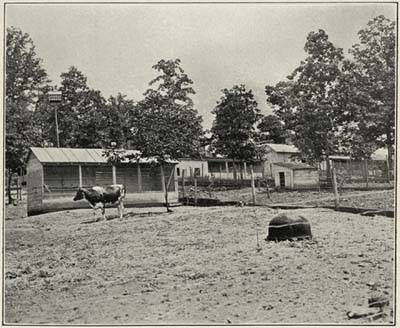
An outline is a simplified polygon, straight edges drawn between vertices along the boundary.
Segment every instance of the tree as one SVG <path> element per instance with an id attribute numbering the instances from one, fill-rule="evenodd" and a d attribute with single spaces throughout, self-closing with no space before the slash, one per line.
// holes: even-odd
<path id="1" fill-rule="evenodd" d="M 7 28 L 6 45 L 6 93 L 5 97 L 6 113 L 6 166 L 8 174 L 8 199 L 10 204 L 12 202 L 11 189 L 12 175 L 25 165 L 30 145 L 31 147 L 41 143 L 40 136 L 40 132 L 32 123 L 34 119 L 34 106 L 37 100 L 38 93 L 45 87 L 48 82 L 46 71 L 41 67 L 41 59 L 37 57 L 33 41 L 28 34 L 15 27 Z"/>
<path id="2" fill-rule="evenodd" d="M 343 118 L 347 133 L 345 136 L 351 153 L 359 156 L 368 158 L 375 149 L 386 146 L 388 150 L 388 157 L 391 161 L 395 135 L 395 83 L 396 79 L 395 54 L 396 47 L 395 22 L 391 21 L 381 15 L 368 22 L 367 27 L 358 32 L 360 43 L 354 45 L 349 51 L 352 56 L 351 60 L 346 60 L 343 66 L 343 77 L 340 82 L 338 88 L 342 96 L 338 105 L 345 110 L 347 115 Z"/>
<path id="3" fill-rule="evenodd" d="M 136 110 L 133 100 L 127 99 L 125 95 L 118 93 L 117 97 L 110 96 L 106 105 L 102 107 L 100 111 L 101 117 L 100 124 L 97 128 L 101 134 L 101 139 L 103 143 L 103 146 L 108 145 L 112 142 L 116 142 L 120 147 L 127 148 L 130 131 L 129 117 L 136 115 Z"/>
<path id="4" fill-rule="evenodd" d="M 211 129 L 213 142 L 212 145 L 218 153 L 233 159 L 235 168 L 235 162 L 238 161 L 242 165 L 243 162 L 251 162 L 257 157 L 257 148 L 254 142 L 257 134 L 255 125 L 261 116 L 255 100 L 251 90 L 247 91 L 244 85 L 236 86 L 230 89 L 222 89 L 223 95 L 212 112 L 216 116 Z"/>
<path id="5" fill-rule="evenodd" d="M 258 123 L 257 127 L 260 132 L 259 136 L 258 141 L 272 141 L 277 144 L 284 143 L 289 136 L 289 131 L 285 127 L 281 120 L 275 115 L 268 115 L 262 117 L 261 121 Z"/>
<path id="6" fill-rule="evenodd" d="M 328 35 L 322 30 L 309 33 L 304 49 L 308 55 L 288 78 L 290 81 L 280 82 L 274 87 L 266 86 L 267 101 L 276 107 L 275 112 L 277 116 L 285 122 L 285 127 L 293 132 L 293 143 L 300 149 L 306 160 L 312 163 L 317 163 L 324 159 L 327 161 L 328 167 L 327 173 L 329 177 L 329 155 L 338 151 L 339 145 L 337 118 L 335 114 L 335 95 L 333 91 L 341 73 L 340 66 L 343 59 L 342 49 L 334 46 L 328 39 Z"/>
<path id="7" fill-rule="evenodd" d="M 58 115 L 60 142 L 61 147 L 84 147 L 88 148 L 95 147 L 101 147 L 103 143 L 101 130 L 98 128 L 102 121 L 101 113 L 105 105 L 105 100 L 101 95 L 100 91 L 89 88 L 87 84 L 87 77 L 73 65 L 67 72 L 61 74 L 61 86 L 58 90 L 62 92 L 62 101 L 58 108 Z"/>
<path id="8" fill-rule="evenodd" d="M 160 165 L 163 178 L 167 211 L 169 211 L 168 194 L 169 185 L 173 172 L 169 161 L 175 161 L 183 157 L 199 156 L 200 144 L 200 139 L 203 134 L 201 123 L 202 119 L 193 107 L 193 102 L 190 95 L 195 93 L 192 87 L 193 83 L 181 67 L 179 58 L 174 60 L 160 60 L 153 68 L 161 74 L 149 83 L 150 87 L 144 94 L 145 98 L 137 104 L 136 110 L 132 113 L 130 118 L 131 134 L 129 138 L 133 147 L 140 152 L 141 157 L 154 159 L 154 164 Z M 121 159 L 125 156 L 109 151 L 106 156 L 116 155 Z M 165 176 L 166 169 L 171 172 Z M 136 155 L 130 160 L 137 160 Z"/>

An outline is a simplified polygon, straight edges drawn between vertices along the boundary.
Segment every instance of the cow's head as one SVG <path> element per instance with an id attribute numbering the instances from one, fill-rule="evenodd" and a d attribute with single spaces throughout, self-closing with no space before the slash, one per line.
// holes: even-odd
<path id="1" fill-rule="evenodd" d="M 84 198 L 84 192 L 82 188 L 79 188 L 74 198 L 72 199 L 75 201 L 80 200 Z"/>

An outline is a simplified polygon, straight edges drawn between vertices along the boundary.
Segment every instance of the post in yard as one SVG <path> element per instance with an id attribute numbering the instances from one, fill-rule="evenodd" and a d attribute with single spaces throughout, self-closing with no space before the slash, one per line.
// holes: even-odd
<path id="1" fill-rule="evenodd" d="M 197 177 L 195 177 L 194 180 L 194 194 L 195 192 L 194 199 L 194 203 L 196 207 L 197 205 L 197 191 L 198 193 L 197 186 Z"/>
<path id="2" fill-rule="evenodd" d="M 48 93 L 49 104 L 55 104 L 55 118 L 56 138 L 57 146 L 59 149 L 60 145 L 59 135 L 58 122 L 58 112 L 57 114 L 58 107 L 58 103 L 60 103 L 62 99 L 62 93 L 59 91 L 52 91 Z"/>
<path id="3" fill-rule="evenodd" d="M 335 208 L 336 210 L 339 206 L 339 196 L 337 186 L 336 172 L 336 168 L 334 167 L 332 170 L 333 188 L 334 188 L 335 200 Z"/>
<path id="4" fill-rule="evenodd" d="M 386 160 L 387 172 L 387 181 L 390 186 L 390 165 L 389 158 L 390 157 L 386 156 Z"/>
<path id="5" fill-rule="evenodd" d="M 182 197 L 184 200 L 185 196 L 185 171 L 183 168 L 182 173 L 182 178 L 181 176 L 182 184 Z"/>
<path id="6" fill-rule="evenodd" d="M 369 174 L 368 165 L 368 161 L 366 158 L 364 161 L 365 165 L 364 169 L 365 171 L 365 176 L 366 188 L 368 191 L 369 185 Z"/>
<path id="7" fill-rule="evenodd" d="M 253 166 L 252 164 L 250 165 L 251 179 L 252 196 L 252 199 L 253 205 L 256 205 L 256 195 L 255 184 L 254 177 Z"/>

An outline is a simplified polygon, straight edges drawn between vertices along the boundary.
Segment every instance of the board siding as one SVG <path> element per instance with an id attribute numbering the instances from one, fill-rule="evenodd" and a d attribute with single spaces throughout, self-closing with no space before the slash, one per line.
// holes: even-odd
<path id="1" fill-rule="evenodd" d="M 27 166 L 27 211 L 29 215 L 36 213 L 40 213 L 43 209 L 43 166 L 36 157 L 32 155 L 29 160 Z"/>

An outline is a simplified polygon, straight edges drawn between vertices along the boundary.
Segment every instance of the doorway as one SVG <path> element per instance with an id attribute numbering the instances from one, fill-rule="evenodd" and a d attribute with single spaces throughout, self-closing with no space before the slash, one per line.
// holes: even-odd
<path id="1" fill-rule="evenodd" d="M 285 188 L 285 173 L 283 172 L 279 172 L 279 185 L 281 188 Z"/>

